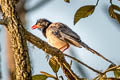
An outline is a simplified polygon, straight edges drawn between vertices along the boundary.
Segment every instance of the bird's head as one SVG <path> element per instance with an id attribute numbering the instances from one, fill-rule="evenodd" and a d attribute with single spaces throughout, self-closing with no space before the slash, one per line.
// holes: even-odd
<path id="1" fill-rule="evenodd" d="M 36 29 L 36 28 L 40 29 L 47 28 L 52 22 L 49 21 L 49 20 L 42 18 L 43 19 L 39 19 L 36 23 L 36 24 L 32 26 L 32 29 Z"/>

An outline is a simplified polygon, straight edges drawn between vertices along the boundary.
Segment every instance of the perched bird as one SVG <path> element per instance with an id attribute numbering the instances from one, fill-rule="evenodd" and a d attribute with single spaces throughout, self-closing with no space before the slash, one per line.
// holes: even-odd
<path id="1" fill-rule="evenodd" d="M 39 19 L 36 23 L 36 24 L 32 26 L 32 29 L 36 29 L 37 28 L 41 30 L 43 34 L 48 40 L 49 44 L 54 47 L 61 50 L 63 52 L 67 49 L 68 49 L 71 43 L 73 45 L 80 48 L 84 47 L 85 48 L 91 52 L 101 57 L 107 61 L 113 64 L 114 64 L 113 62 L 103 56 L 99 53 L 93 49 L 91 48 L 86 44 L 82 41 L 81 40 L 79 36 L 71 29 L 66 25 L 62 23 L 56 22 L 57 23 L 52 23 L 52 22 L 46 19 L 42 18 L 43 19 Z"/>

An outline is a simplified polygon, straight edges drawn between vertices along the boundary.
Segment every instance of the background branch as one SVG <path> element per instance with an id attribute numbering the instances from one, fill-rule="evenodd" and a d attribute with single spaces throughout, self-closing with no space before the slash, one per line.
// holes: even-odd
<path id="1" fill-rule="evenodd" d="M 31 8 L 27 9 L 26 12 L 29 12 L 34 10 L 39 9 L 39 8 L 44 6 L 51 1 L 53 0 L 42 0 L 40 1 L 36 4 L 36 5 Z M 29 1 L 30 0 L 28 0 L 28 1 Z"/>

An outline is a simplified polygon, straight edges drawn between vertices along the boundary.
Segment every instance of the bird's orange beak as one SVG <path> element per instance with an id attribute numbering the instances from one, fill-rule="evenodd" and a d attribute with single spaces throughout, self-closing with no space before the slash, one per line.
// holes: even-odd
<path id="1" fill-rule="evenodd" d="M 37 25 L 33 25 L 32 28 L 32 30 L 38 28 L 38 26 Z"/>

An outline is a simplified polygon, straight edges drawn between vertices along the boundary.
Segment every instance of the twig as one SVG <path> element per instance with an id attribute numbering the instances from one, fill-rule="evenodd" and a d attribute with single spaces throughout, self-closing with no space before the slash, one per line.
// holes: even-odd
<path id="1" fill-rule="evenodd" d="M 112 0 L 110 0 L 110 4 L 112 5 Z"/>
<path id="2" fill-rule="evenodd" d="M 58 75 L 59 74 L 55 73 L 56 75 L 56 76 L 57 79 L 55 80 L 59 80 Z"/>
<path id="3" fill-rule="evenodd" d="M 99 74 L 101 74 L 103 73 L 99 71 L 94 69 L 86 64 L 77 59 L 76 58 L 66 54 L 63 54 L 66 56 L 72 59 L 81 64 L 85 66 L 91 70 Z"/>
<path id="4" fill-rule="evenodd" d="M 63 76 L 62 75 L 58 77 L 61 78 L 63 80 L 64 80 Z"/>
<path id="5" fill-rule="evenodd" d="M 120 67 L 120 65 L 118 66 L 116 66 L 109 68 L 101 74 L 96 77 L 96 79 L 100 77 L 102 75 L 104 75 L 108 72 Z"/>
<path id="6" fill-rule="evenodd" d="M 72 59 L 70 62 L 70 68 L 72 65 Z"/>
<path id="7" fill-rule="evenodd" d="M 7 20 L 6 19 L 4 20 L 5 19 L 0 19 L 0 24 L 2 25 L 6 25 L 7 24 Z"/>
<path id="8" fill-rule="evenodd" d="M 98 4 L 99 0 L 97 0 L 96 7 Z"/>
<path id="9" fill-rule="evenodd" d="M 115 66 L 108 69 L 104 72 L 103 71 L 103 75 L 110 71 L 111 71 L 119 67 L 120 67 L 120 64 L 119 66 Z"/>
<path id="10" fill-rule="evenodd" d="M 48 77 L 52 78 L 56 80 L 57 79 L 56 76 L 50 74 L 42 71 L 40 71 L 40 73 L 47 76 Z"/>

